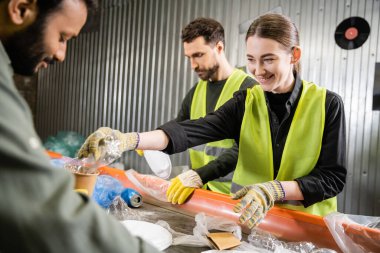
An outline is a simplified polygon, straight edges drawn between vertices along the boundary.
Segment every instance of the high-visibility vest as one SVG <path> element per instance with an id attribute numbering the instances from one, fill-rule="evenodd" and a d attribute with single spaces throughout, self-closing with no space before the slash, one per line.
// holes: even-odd
<path id="1" fill-rule="evenodd" d="M 197 169 L 207 164 L 211 161 L 216 159 L 222 152 L 232 147 L 234 143 L 234 139 L 226 139 L 209 143 L 193 147 L 189 150 L 191 163 L 193 169 Z M 241 70 L 235 69 L 226 82 L 219 97 L 214 110 L 216 110 L 226 102 L 233 97 L 234 92 L 238 91 L 243 82 L 248 75 Z M 201 80 L 197 85 L 192 99 L 190 115 L 190 119 L 197 119 L 206 116 L 206 103 L 207 81 Z M 206 185 L 213 191 L 228 194 L 230 193 L 231 182 L 225 182 L 211 181 Z M 229 181 L 233 178 L 231 177 Z"/>
<path id="2" fill-rule="evenodd" d="M 295 179 L 309 174 L 314 168 L 317 163 L 320 154 L 325 123 L 325 111 L 326 89 L 309 82 L 302 81 L 303 90 L 290 127 L 282 156 L 279 170 L 276 179 L 280 181 L 291 181 Z M 232 182 L 232 192 L 242 186 L 270 181 L 274 180 L 273 157 L 271 134 L 268 111 L 264 93 L 260 86 L 256 86 L 248 90 L 245 105 L 245 112 L 242 123 L 240 135 L 239 150 L 239 156 L 238 161 Z M 282 204 L 278 206 L 322 216 L 337 210 L 337 205 L 336 196 L 322 201 L 306 208 L 302 205 L 296 205 L 289 201 L 288 204 Z"/>

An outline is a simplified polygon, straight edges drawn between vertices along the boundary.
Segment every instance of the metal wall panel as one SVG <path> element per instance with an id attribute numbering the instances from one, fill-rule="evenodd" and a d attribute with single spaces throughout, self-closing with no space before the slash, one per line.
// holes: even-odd
<path id="1" fill-rule="evenodd" d="M 184 56 L 180 36 L 181 29 L 194 18 L 201 16 L 208 16 L 218 20 L 224 25 L 226 33 L 226 55 L 234 66 L 245 66 L 245 33 L 239 34 L 239 24 L 254 18 L 263 13 L 281 7 L 282 13 L 291 17 L 300 30 L 301 45 L 303 49 L 302 64 L 302 75 L 304 79 L 313 81 L 341 95 L 345 104 L 347 128 L 347 153 L 348 173 L 347 184 L 343 193 L 339 195 L 339 210 L 348 213 L 357 213 L 380 216 L 380 152 L 379 111 L 372 111 L 372 98 L 375 62 L 380 62 L 380 47 L 379 22 L 380 4 L 379 0 L 269 0 L 130 0 L 102 0 L 100 28 L 98 32 L 83 34 L 69 44 L 66 61 L 41 72 L 39 76 L 38 104 L 37 109 L 37 129 L 42 138 L 55 134 L 60 130 L 72 130 L 87 135 L 101 126 L 108 126 L 125 132 L 150 130 L 174 118 L 187 91 L 196 83 L 197 79 Z M 365 18 L 371 26 L 371 33 L 366 43 L 360 48 L 348 51 L 340 48 L 335 44 L 334 33 L 336 26 L 344 19 L 352 16 L 359 16 Z M 144 172 L 149 171 L 145 162 L 132 151 L 123 158 L 126 165 Z M 186 154 L 172 156 L 173 165 L 183 165 L 189 161 Z"/>

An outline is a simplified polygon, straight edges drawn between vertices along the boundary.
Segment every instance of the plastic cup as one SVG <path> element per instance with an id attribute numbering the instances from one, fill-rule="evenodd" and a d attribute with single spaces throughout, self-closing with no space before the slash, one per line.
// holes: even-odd
<path id="1" fill-rule="evenodd" d="M 84 192 L 87 191 L 88 196 L 92 196 L 94 189 L 96 183 L 97 177 L 99 174 L 99 172 L 92 174 L 88 174 L 76 172 L 71 172 L 74 174 L 75 178 L 75 182 L 74 189 L 80 192 Z"/>

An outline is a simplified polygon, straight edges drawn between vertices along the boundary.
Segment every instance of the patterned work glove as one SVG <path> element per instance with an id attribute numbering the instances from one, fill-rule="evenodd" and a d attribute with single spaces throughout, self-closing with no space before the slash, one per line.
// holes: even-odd
<path id="1" fill-rule="evenodd" d="M 193 170 L 189 170 L 172 179 L 171 183 L 166 193 L 167 200 L 173 204 L 183 204 L 193 192 L 196 188 L 201 188 L 203 185 L 202 181 L 199 175 Z"/>
<path id="2" fill-rule="evenodd" d="M 234 199 L 242 199 L 239 203 L 235 205 L 233 211 L 237 213 L 242 211 L 244 208 L 244 210 L 239 219 L 239 222 L 243 224 L 247 222 L 247 225 L 250 229 L 257 225 L 265 216 L 269 209 L 273 207 L 275 201 L 282 200 L 285 198 L 285 192 L 280 182 L 276 180 L 247 186 L 244 187 L 231 197 Z"/>
<path id="3" fill-rule="evenodd" d="M 95 161 L 98 161 L 102 154 L 102 149 L 107 143 L 107 139 L 111 139 L 113 144 L 117 142 L 117 151 L 121 153 L 130 150 L 134 150 L 138 146 L 139 140 L 139 134 L 135 132 L 131 133 L 121 133 L 120 131 L 116 130 L 106 127 L 101 127 L 89 136 L 84 143 L 78 153 L 78 158 L 83 158 L 87 157 L 92 154 L 94 157 Z"/>

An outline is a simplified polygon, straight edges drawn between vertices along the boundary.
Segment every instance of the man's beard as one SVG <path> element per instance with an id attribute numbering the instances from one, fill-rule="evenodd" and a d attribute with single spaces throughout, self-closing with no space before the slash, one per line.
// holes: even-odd
<path id="1" fill-rule="evenodd" d="M 214 63 L 216 64 L 212 67 L 207 69 L 202 70 L 198 68 L 196 69 L 195 70 L 195 71 L 198 75 L 200 79 L 207 81 L 211 79 L 218 70 L 219 69 L 219 65 L 218 63 Z"/>
<path id="2" fill-rule="evenodd" d="M 37 20 L 31 25 L 24 30 L 16 33 L 7 39 L 2 41 L 6 51 L 11 61 L 12 66 L 14 70 L 17 74 L 28 76 L 35 74 L 36 68 L 39 63 L 43 60 L 45 51 L 43 43 L 44 35 L 44 23 L 42 19 Z"/>

